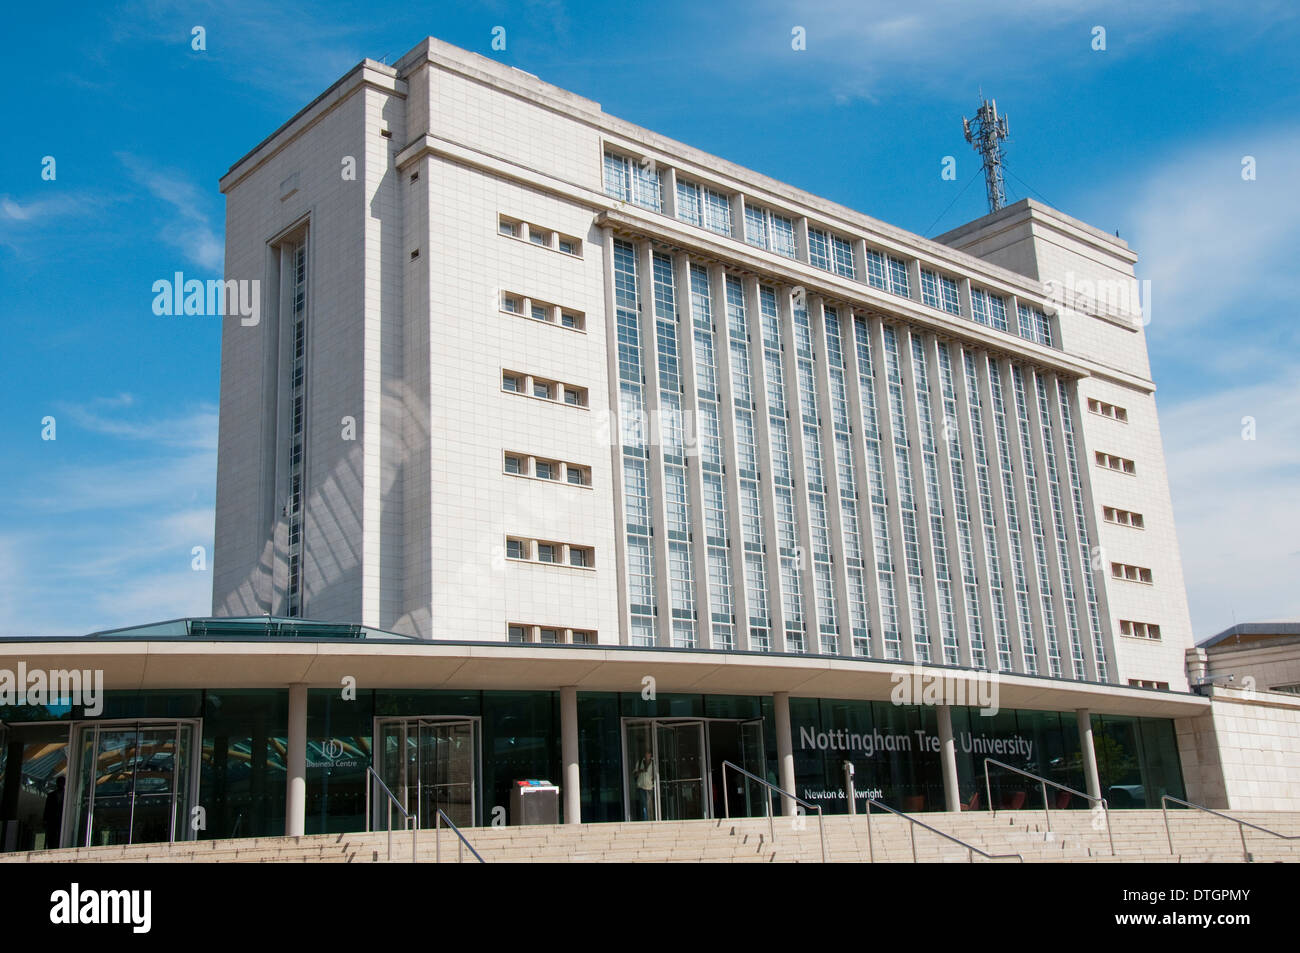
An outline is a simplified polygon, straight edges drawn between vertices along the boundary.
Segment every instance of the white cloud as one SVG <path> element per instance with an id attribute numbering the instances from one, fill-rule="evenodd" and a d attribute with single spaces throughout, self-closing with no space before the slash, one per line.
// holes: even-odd
<path id="1" fill-rule="evenodd" d="M 215 406 L 205 405 L 182 417 L 150 420 L 133 420 L 110 416 L 105 411 L 134 406 L 134 398 L 128 393 L 112 398 L 99 398 L 86 405 L 59 404 L 56 409 L 59 413 L 66 414 L 79 426 L 100 434 L 150 442 L 164 446 L 214 450 L 217 444 L 218 410 Z"/>
<path id="2" fill-rule="evenodd" d="M 1127 236 L 1139 254 L 1138 275 L 1152 281 L 1148 344 L 1160 386 L 1161 428 L 1194 632 L 1201 639 L 1238 622 L 1283 617 L 1300 613 L 1300 608 L 1300 445 L 1300 390 L 1292 366 L 1300 347 L 1300 294 L 1292 276 L 1300 244 L 1295 182 L 1300 181 L 1300 123 L 1220 132 L 1213 139 L 1173 152 L 1147 168 L 1137 188 L 1094 199 L 1091 207 L 1128 215 Z M 1255 156 L 1257 179 L 1242 180 L 1242 156 Z M 1244 417 L 1256 418 L 1257 440 L 1242 440 Z"/>
<path id="3" fill-rule="evenodd" d="M 162 221 L 158 235 L 164 242 L 177 248 L 192 262 L 206 269 L 220 270 L 224 257 L 224 240 L 210 222 L 208 209 L 213 201 L 209 192 L 199 188 L 176 173 L 159 169 L 128 153 L 117 153 L 118 157 L 134 180 L 171 209 L 171 215 Z"/>
<path id="4" fill-rule="evenodd" d="M 1140 253 L 1139 276 L 1151 279 L 1153 303 L 1148 334 L 1164 345 L 1173 345 L 1192 328 L 1212 322 L 1246 338 L 1257 328 L 1256 321 L 1277 318 L 1275 308 L 1289 305 L 1292 320 L 1297 300 L 1293 273 L 1300 242 L 1300 216 L 1297 212 L 1297 184 L 1300 180 L 1300 125 L 1282 128 L 1238 131 L 1217 136 L 1212 144 L 1187 149 L 1149 170 L 1147 179 L 1138 191 L 1133 214 L 1135 246 Z M 1255 158 L 1257 179 L 1242 180 L 1242 159 L 1247 155 Z"/>
<path id="5" fill-rule="evenodd" d="M 0 635 L 70 635 L 184 615 L 204 615 L 210 611 L 216 444 L 215 409 L 203 405 L 168 418 L 146 419 L 132 394 L 92 400 L 70 412 L 74 422 L 110 439 L 108 459 L 87 459 L 89 451 L 66 430 L 49 449 L 65 461 L 29 474 L 27 483 L 12 487 L 13 514 L 0 534 Z M 208 568 L 202 572 L 191 569 L 192 549 L 204 546 Z"/>
<path id="6" fill-rule="evenodd" d="M 1191 613 L 1198 640 L 1239 622 L 1281 618 L 1300 614 L 1300 456 L 1300 387 L 1291 380 L 1249 384 L 1161 408 L 1161 417 L 1173 503 Z M 1256 440 L 1242 440 L 1242 417 L 1255 418 Z"/>
<path id="7" fill-rule="evenodd" d="M 913 0 L 903 8 L 894 3 L 839 0 L 795 7 L 778 0 L 764 0 L 738 30 L 742 54 L 730 53 L 722 59 L 741 66 L 763 52 L 787 58 L 791 53 L 791 31 L 796 25 L 806 29 L 807 49 L 797 67 L 822 72 L 836 99 L 871 98 L 902 88 L 913 94 L 919 85 L 950 92 L 957 83 L 972 86 L 995 72 L 1000 77 L 1018 76 L 1030 81 L 1048 61 L 1058 71 L 1072 68 L 1090 68 L 1095 54 L 1114 60 L 1145 53 L 1149 43 L 1191 23 L 1206 31 L 1222 18 L 1233 24 L 1286 15 L 1285 11 L 1256 12 L 1250 19 L 1239 9 L 1223 10 L 1203 0 L 1156 0 L 1138 5 L 1125 0 L 989 0 L 978 3 L 955 3 L 950 0 Z M 1093 27 L 1107 28 L 1106 52 L 1093 53 Z M 771 55 L 757 64 L 766 70 L 772 63 Z"/>

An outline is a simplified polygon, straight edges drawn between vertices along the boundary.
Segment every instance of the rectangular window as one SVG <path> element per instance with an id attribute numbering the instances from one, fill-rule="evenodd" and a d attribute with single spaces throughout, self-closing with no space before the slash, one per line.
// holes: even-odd
<path id="1" fill-rule="evenodd" d="M 539 642 L 545 644 L 555 644 L 559 642 L 559 637 L 558 630 L 554 628 L 539 627 Z"/>
<path id="2" fill-rule="evenodd" d="M 543 304 L 537 303 L 531 304 L 531 317 L 535 320 L 546 322 L 551 320 L 549 307 Z"/>
<path id="3" fill-rule="evenodd" d="M 553 386 L 548 382 L 535 380 L 533 388 L 533 396 L 539 398 L 549 400 L 553 399 Z"/>
<path id="4" fill-rule="evenodd" d="M 512 624 L 508 626 L 508 641 L 515 643 L 523 643 L 528 641 L 527 626 Z"/>
<path id="5" fill-rule="evenodd" d="M 549 232 L 530 225 L 529 230 L 529 241 L 538 245 L 549 247 L 551 243 L 551 236 Z"/>
<path id="6" fill-rule="evenodd" d="M 516 539 L 507 539 L 506 550 L 507 558 L 514 559 L 527 559 L 527 544 L 524 540 Z"/>
<path id="7" fill-rule="evenodd" d="M 810 227 L 808 231 L 809 239 L 809 261 L 812 266 L 831 271 L 830 245 L 828 233 Z"/>
<path id="8" fill-rule="evenodd" d="M 517 393 L 523 391 L 523 380 L 520 376 L 512 374 L 509 372 L 503 372 L 502 381 L 502 386 L 504 390 Z"/>
<path id="9" fill-rule="evenodd" d="M 1121 422 L 1128 423 L 1127 409 L 1095 399 L 1089 398 L 1087 404 L 1089 412 Z"/>
<path id="10" fill-rule="evenodd" d="M 871 286 L 880 290 L 887 290 L 887 285 L 885 257 L 881 252 L 869 248 L 866 250 L 867 278 L 868 282 Z"/>
<path id="11" fill-rule="evenodd" d="M 584 468 L 570 464 L 567 468 L 567 477 L 568 483 L 575 485 L 584 486 L 590 485 L 590 478 L 589 471 Z"/>
<path id="12" fill-rule="evenodd" d="M 745 211 L 745 239 L 748 243 L 790 258 L 795 258 L 794 220 L 760 207 L 746 204 Z"/>
<path id="13" fill-rule="evenodd" d="M 809 260 L 812 265 L 845 277 L 854 278 L 855 274 L 852 245 L 850 241 L 832 233 L 818 229 L 809 228 Z"/>
<path id="14" fill-rule="evenodd" d="M 656 212 L 662 211 L 661 183 L 656 165 L 653 160 L 647 158 L 640 160 L 610 152 L 604 152 L 605 194 Z"/>
<path id="15" fill-rule="evenodd" d="M 936 272 L 923 269 L 921 273 L 922 302 L 933 308 L 955 315 L 960 315 L 960 311 L 957 282 L 953 279 L 940 275 Z"/>
<path id="16" fill-rule="evenodd" d="M 851 241 L 832 234 L 831 238 L 835 273 L 841 276 L 855 279 L 856 275 L 852 245 Z"/>
<path id="17" fill-rule="evenodd" d="M 1151 569 L 1115 562 L 1112 562 L 1112 578 L 1151 585 L 1153 580 Z"/>
<path id="18" fill-rule="evenodd" d="M 1155 624 L 1119 619 L 1120 632 L 1121 636 L 1159 641 L 1161 637 L 1159 626 Z"/>
<path id="19" fill-rule="evenodd" d="M 1144 519 L 1142 514 L 1108 506 L 1103 506 L 1104 521 L 1120 525 L 1140 529 L 1144 529 Z"/>
<path id="20" fill-rule="evenodd" d="M 587 396 L 588 392 L 585 388 L 578 388 L 567 385 L 564 385 L 564 402 L 570 405 L 584 407 L 588 406 Z"/>
<path id="21" fill-rule="evenodd" d="M 575 312 L 565 311 L 561 313 L 561 325 L 564 327 L 577 330 L 582 330 L 584 326 L 583 316 Z"/>
<path id="22" fill-rule="evenodd" d="M 1118 456 L 1097 451 L 1095 457 L 1097 465 L 1110 470 L 1131 475 L 1135 474 L 1135 462 Z"/>
<path id="23" fill-rule="evenodd" d="M 541 479 L 551 480 L 557 478 L 558 474 L 558 469 L 555 464 L 548 461 L 541 461 L 539 460 L 535 462 L 535 475 Z"/>
<path id="24" fill-rule="evenodd" d="M 538 561 L 541 562 L 551 563 L 556 562 L 557 548 L 554 544 L 539 543 L 537 548 L 538 554 Z"/>
<path id="25" fill-rule="evenodd" d="M 524 459 L 516 455 L 505 454 L 505 472 L 510 474 L 521 475 L 526 472 L 526 465 Z"/>
<path id="26" fill-rule="evenodd" d="M 732 231 L 731 224 L 730 197 L 721 192 L 690 181 L 679 179 L 677 183 L 677 217 L 681 220 L 729 237 Z"/>
<path id="27" fill-rule="evenodd" d="M 570 547 L 570 565 L 582 568 L 590 568 L 592 563 L 590 550 L 579 547 Z"/>
<path id="28" fill-rule="evenodd" d="M 578 255 L 580 246 L 576 240 L 562 235 L 558 240 L 558 250 L 566 254 L 574 255 Z"/>
<path id="29" fill-rule="evenodd" d="M 502 298 L 501 310 L 517 315 L 522 312 L 522 303 L 521 299 L 514 295 L 504 294 Z"/>
<path id="30" fill-rule="evenodd" d="M 1005 332 L 1008 328 L 1005 303 L 1004 299 L 983 289 L 971 288 L 972 318 L 980 323 Z"/>
<path id="31" fill-rule="evenodd" d="M 499 220 L 499 233 L 502 235 L 516 238 L 520 237 L 520 222 L 502 217 Z"/>
<path id="32" fill-rule="evenodd" d="M 572 644 L 595 644 L 594 633 L 582 630 L 574 630 L 572 633 Z"/>
<path id="33" fill-rule="evenodd" d="M 910 296 L 910 288 L 906 262 L 901 259 L 890 256 L 888 260 L 889 270 L 889 289 L 891 293 L 904 297 Z"/>

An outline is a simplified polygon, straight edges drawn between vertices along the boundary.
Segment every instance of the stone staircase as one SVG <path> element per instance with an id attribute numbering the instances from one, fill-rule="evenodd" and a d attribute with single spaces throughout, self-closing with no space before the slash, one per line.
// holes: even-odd
<path id="1" fill-rule="evenodd" d="M 704 820 L 655 823 L 620 823 L 468 829 L 465 835 L 487 862 L 666 862 L 723 863 L 820 862 L 822 853 L 816 815 L 796 819 L 776 817 L 772 838 L 767 819 Z M 1042 811 L 929 813 L 918 816 L 921 821 L 992 854 L 1020 854 L 1026 862 L 1239 862 L 1243 860 L 1238 826 L 1226 820 L 1192 811 L 1170 812 L 1174 851 L 1170 852 L 1160 811 L 1112 811 L 1115 855 L 1111 854 L 1104 825 L 1095 830 L 1093 816 L 1087 811 L 1052 812 L 1050 833 Z M 300 837 L 270 837 L 69 849 L 0 854 L 0 862 L 267 862 L 368 863 L 388 860 L 386 833 L 343 833 Z M 825 817 L 826 850 L 831 862 L 868 862 L 872 856 L 864 815 Z M 906 820 L 890 815 L 872 814 L 872 840 L 875 862 L 912 862 L 912 842 Z M 1300 861 L 1300 839 L 1287 841 L 1247 829 L 1246 842 L 1254 862 Z M 915 830 L 916 856 L 920 862 L 967 862 L 968 850 L 919 827 Z M 1300 835 L 1300 812 L 1240 812 L 1233 816 L 1285 834 Z M 437 833 L 423 830 L 418 836 L 417 853 L 421 862 L 434 861 Z M 410 833 L 393 832 L 393 861 L 410 862 Z M 457 861 L 457 839 L 451 831 L 441 833 L 442 862 Z M 975 854 L 974 862 L 1017 862 L 1014 857 L 992 861 Z"/>

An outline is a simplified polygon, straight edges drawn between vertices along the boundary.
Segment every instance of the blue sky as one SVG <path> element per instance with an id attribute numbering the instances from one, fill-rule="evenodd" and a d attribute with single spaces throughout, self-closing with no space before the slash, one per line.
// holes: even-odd
<path id="1" fill-rule="evenodd" d="M 0 443 L 0 634 L 71 634 L 209 611 L 211 573 L 192 569 L 194 546 L 211 552 L 220 353 L 217 319 L 154 316 L 151 283 L 176 271 L 207 278 L 222 272 L 224 206 L 216 180 L 236 160 L 363 57 L 393 61 L 427 34 L 496 58 L 600 102 L 608 112 L 930 237 L 986 211 L 975 157 L 962 138 L 960 117 L 973 114 L 981 88 L 1010 116 L 1008 199 L 1032 196 L 1125 238 L 1140 253 L 1139 276 L 1153 281 L 1149 342 L 1195 635 L 1201 638 L 1237 621 L 1300 616 L 1300 298 L 1296 278 L 1300 244 L 1300 24 L 1294 5 L 1030 0 L 793 3 L 507 4 L 153 2 L 11 7 L 1 42 L 11 90 L 0 106 L 6 145 L 0 152 Z M 957 182 L 939 177 L 944 155 L 957 157 Z M 1257 179 L 1242 181 L 1242 156 L 1255 156 Z M 191 49 L 192 27 L 205 27 L 207 50 Z M 506 51 L 491 50 L 493 27 L 506 28 Z M 55 417 L 57 440 L 41 440 L 44 417 Z M 1241 439 L 1244 416 L 1256 418 L 1256 440 Z M 791 49 L 793 27 L 805 28 L 806 50 Z M 1092 49 L 1095 26 L 1105 27 L 1106 50 Z M 42 179 L 44 157 L 54 157 L 54 180 Z"/>

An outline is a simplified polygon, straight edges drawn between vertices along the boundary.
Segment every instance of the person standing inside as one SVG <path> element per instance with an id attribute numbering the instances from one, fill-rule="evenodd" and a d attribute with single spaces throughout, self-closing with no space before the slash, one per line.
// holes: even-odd
<path id="1" fill-rule="evenodd" d="M 637 790 L 639 805 L 639 820 L 650 820 L 650 808 L 655 787 L 655 767 L 651 751 L 646 751 L 642 759 L 634 768 L 634 780 Z"/>
<path id="2" fill-rule="evenodd" d="M 46 797 L 43 816 L 46 849 L 57 848 L 61 846 L 61 831 L 64 799 L 65 777 L 58 777 L 54 788 Z"/>

